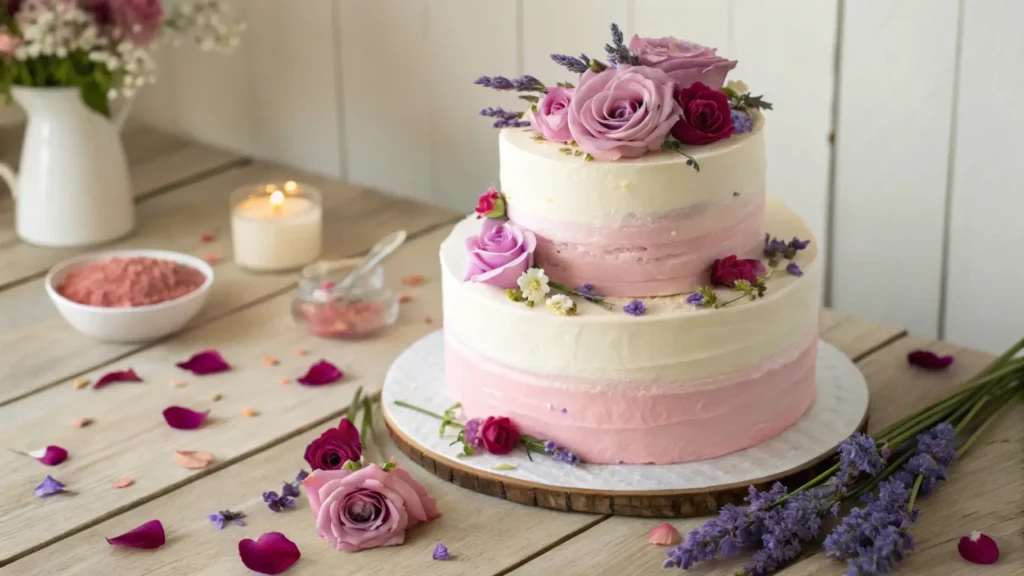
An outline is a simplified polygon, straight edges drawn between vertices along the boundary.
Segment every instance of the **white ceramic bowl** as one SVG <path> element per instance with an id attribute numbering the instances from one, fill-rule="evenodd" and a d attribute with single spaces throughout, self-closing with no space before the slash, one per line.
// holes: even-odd
<path id="1" fill-rule="evenodd" d="M 214 279 L 213 268 L 200 258 L 177 252 L 158 250 L 115 250 L 88 254 L 63 261 L 52 268 L 45 280 L 45 289 L 61 315 L 77 330 L 89 336 L 102 341 L 127 343 L 154 340 L 178 331 L 186 325 L 199 311 L 205 302 Z M 57 288 L 71 269 L 91 261 L 115 258 L 148 257 L 177 262 L 199 270 L 206 278 L 205 282 L 197 289 L 179 298 L 157 304 L 126 308 L 115 308 L 84 305 L 70 300 L 58 293 Z"/>

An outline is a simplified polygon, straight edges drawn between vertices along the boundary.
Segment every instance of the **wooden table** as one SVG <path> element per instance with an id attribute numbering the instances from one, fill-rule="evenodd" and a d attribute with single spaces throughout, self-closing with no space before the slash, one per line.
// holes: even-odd
<path id="1" fill-rule="evenodd" d="M 308 510 L 270 513 L 260 496 L 304 468 L 303 447 L 344 412 L 357 386 L 376 392 L 391 361 L 410 343 L 440 326 L 441 305 L 436 253 L 458 214 L 243 158 L 138 126 L 125 134 L 140 215 L 138 231 L 117 246 L 162 248 L 222 257 L 208 305 L 185 331 L 168 340 L 144 346 L 101 344 L 76 333 L 59 317 L 42 290 L 42 277 L 51 265 L 77 251 L 45 249 L 21 244 L 14 235 L 10 199 L 0 200 L 0 449 L 0 575 L 249 575 L 237 556 L 239 539 L 279 530 L 297 543 L 304 557 L 288 574 L 615 574 L 660 574 L 664 550 L 647 544 L 646 533 L 658 520 L 562 513 L 492 499 L 445 483 L 413 465 L 381 433 L 367 455 L 377 460 L 393 456 L 406 465 L 439 501 L 443 517 L 411 532 L 405 546 L 348 554 L 334 551 L 318 539 Z M 288 312 L 295 278 L 292 274 L 247 274 L 231 263 L 227 195 L 240 184 L 285 178 L 309 181 L 324 189 L 327 256 L 361 255 L 382 234 L 404 227 L 411 241 L 386 265 L 389 281 L 414 299 L 403 306 L 399 323 L 381 337 L 357 343 L 313 339 L 295 326 Z M 950 482 L 921 503 L 921 519 L 912 530 L 919 546 L 900 573 L 935 576 L 1024 573 L 1024 482 L 1024 408 L 1016 406 L 955 469 Z M 872 390 L 870 426 L 875 431 L 924 403 L 955 389 L 991 359 L 987 354 L 914 337 L 899 328 L 871 323 L 825 310 L 822 315 L 821 336 L 857 361 Z M 978 528 L 998 538 L 1004 555 L 999 565 L 983 568 L 962 562 L 955 551 L 956 539 Z M 237 368 L 221 375 L 187 378 L 184 388 L 169 385 L 183 376 L 173 365 L 201 348 L 218 348 Z M 154 518 L 167 528 L 168 543 L 157 552 L 112 548 L 103 540 Z M 281 377 L 295 378 L 320 356 L 337 363 L 348 375 L 344 384 L 312 389 L 278 383 Z M 210 424 L 191 433 L 169 430 L 159 413 L 173 404 L 212 410 Z M 947 373 L 926 373 L 906 367 L 905 353 L 920 346 L 956 355 L 957 363 Z M 73 380 L 132 366 L 146 383 L 113 385 L 100 391 L 74 389 Z M 50 444 L 68 447 L 72 458 L 51 470 L 6 449 L 32 449 Z M 782 574 L 842 574 L 842 568 L 814 549 Z M 217 460 L 204 470 L 184 470 L 171 463 L 175 449 L 210 450 Z M 246 511 L 248 526 L 214 530 L 206 515 L 224 509 Z M 31 492 L 49 472 L 75 493 L 36 500 Z M 456 558 L 448 563 L 431 561 L 431 549 L 443 541 Z M 698 574 L 728 574 L 740 564 L 726 561 L 694 572 Z M 426 275 L 426 282 L 415 289 L 398 285 L 399 277 L 415 273 Z M 1 134 L 0 151 L 9 159 L 18 134 Z M 77 430 L 69 423 L 78 416 L 95 418 L 93 425 Z M 131 488 L 113 489 L 110 483 L 125 476 L 135 479 Z M 683 533 L 700 519 L 673 521 Z M 262 356 L 279 357 L 279 366 L 263 366 Z M 200 243 L 204 232 L 217 235 L 213 243 Z M 259 411 L 257 418 L 242 417 L 245 408 Z"/>

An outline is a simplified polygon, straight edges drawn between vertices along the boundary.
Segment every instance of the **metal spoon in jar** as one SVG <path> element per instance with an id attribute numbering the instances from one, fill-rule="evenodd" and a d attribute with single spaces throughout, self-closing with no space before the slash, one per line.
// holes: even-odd
<path id="1" fill-rule="evenodd" d="M 399 230 L 385 237 L 376 243 L 370 251 L 348 275 L 338 283 L 331 287 L 331 291 L 335 294 L 343 294 L 359 280 L 358 279 L 381 263 L 390 256 L 403 244 L 407 237 L 406 230 Z M 353 259 L 342 259 L 342 260 L 318 262 L 314 265 L 320 274 L 352 264 Z"/>

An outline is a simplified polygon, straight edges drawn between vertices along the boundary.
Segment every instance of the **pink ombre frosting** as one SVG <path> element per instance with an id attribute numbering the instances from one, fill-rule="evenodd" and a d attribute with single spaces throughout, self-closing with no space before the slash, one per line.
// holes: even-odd
<path id="1" fill-rule="evenodd" d="M 589 463 L 665 464 L 710 459 L 763 443 L 794 423 L 811 406 L 815 391 L 816 333 L 802 339 L 797 346 L 767 360 L 710 378 L 673 381 L 611 381 L 582 377 L 535 374 L 485 359 L 446 334 L 446 384 L 471 418 L 498 414 L 510 417 L 523 432 L 567 446 Z"/>

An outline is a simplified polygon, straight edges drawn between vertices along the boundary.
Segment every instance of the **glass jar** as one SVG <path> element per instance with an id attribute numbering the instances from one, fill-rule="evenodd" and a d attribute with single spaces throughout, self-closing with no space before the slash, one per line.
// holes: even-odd
<path id="1" fill-rule="evenodd" d="M 302 269 L 297 295 L 292 305 L 292 314 L 297 322 L 306 326 L 310 334 L 324 338 L 357 339 L 367 336 L 395 323 L 399 312 L 399 303 L 396 294 L 384 285 L 384 270 L 378 266 L 369 270 L 344 291 L 340 290 L 338 284 L 359 264 L 360 258 L 334 262 L 318 262 Z"/>

